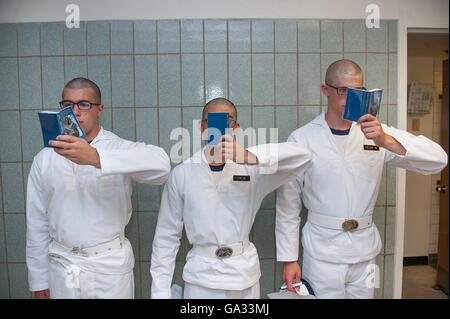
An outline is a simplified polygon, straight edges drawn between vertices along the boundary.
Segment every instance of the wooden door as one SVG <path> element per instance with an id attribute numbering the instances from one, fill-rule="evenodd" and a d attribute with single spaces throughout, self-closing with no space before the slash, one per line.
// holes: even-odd
<path id="1" fill-rule="evenodd" d="M 440 185 L 435 188 L 440 194 L 440 207 L 439 224 L 438 247 L 437 274 L 437 284 L 448 296 L 449 288 L 449 202 L 448 165 L 441 173 Z M 441 144 L 445 151 L 449 154 L 449 94 L 448 59 L 443 62 L 443 94 L 441 114 Z"/>

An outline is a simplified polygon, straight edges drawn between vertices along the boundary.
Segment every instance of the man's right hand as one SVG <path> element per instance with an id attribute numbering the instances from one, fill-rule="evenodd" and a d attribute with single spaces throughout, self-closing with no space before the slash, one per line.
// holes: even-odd
<path id="1" fill-rule="evenodd" d="M 288 291 L 295 292 L 295 290 L 292 286 L 292 283 L 295 283 L 300 282 L 301 278 L 301 271 L 299 263 L 296 261 L 292 261 L 294 262 L 285 262 L 283 265 L 283 279 L 287 286 L 288 290 Z"/>
<path id="2" fill-rule="evenodd" d="M 44 289 L 46 290 L 36 291 L 34 292 L 36 300 L 37 299 L 50 299 L 50 290 L 48 289 Z"/>

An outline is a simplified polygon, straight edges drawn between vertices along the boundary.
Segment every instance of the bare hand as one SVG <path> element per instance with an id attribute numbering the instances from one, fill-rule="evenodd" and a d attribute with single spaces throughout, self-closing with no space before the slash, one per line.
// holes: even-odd
<path id="1" fill-rule="evenodd" d="M 360 117 L 357 123 L 361 125 L 360 126 L 361 130 L 367 139 L 373 140 L 375 144 L 397 154 L 402 155 L 406 154 L 406 150 L 395 138 L 390 135 L 386 134 L 383 129 L 381 123 L 378 118 L 370 114 L 367 114 Z"/>
<path id="2" fill-rule="evenodd" d="M 38 299 L 50 299 L 50 290 L 48 289 L 44 289 L 46 290 L 36 291 L 34 292 L 35 298 Z"/>
<path id="3" fill-rule="evenodd" d="M 66 135 L 59 135 L 56 141 L 53 140 L 49 142 L 49 145 L 53 146 L 55 152 L 77 164 L 82 165 L 91 165 L 100 168 L 100 159 L 97 150 L 93 147 L 88 144 L 86 140 L 74 136 Z"/>
<path id="4" fill-rule="evenodd" d="M 225 135 L 221 137 L 221 141 L 218 145 L 218 148 L 221 149 L 223 162 L 226 162 L 227 160 L 231 160 L 236 163 L 240 164 L 244 164 L 253 165 L 258 164 L 258 160 L 255 155 L 249 152 L 239 144 L 236 141 L 233 136 L 229 135 Z"/>
<path id="5" fill-rule="evenodd" d="M 292 283 L 296 283 L 300 282 L 301 278 L 301 271 L 300 266 L 297 261 L 292 261 L 294 262 L 285 262 L 283 265 L 283 280 L 286 284 L 288 289 L 288 291 L 295 292 L 295 288 L 292 287 Z"/>

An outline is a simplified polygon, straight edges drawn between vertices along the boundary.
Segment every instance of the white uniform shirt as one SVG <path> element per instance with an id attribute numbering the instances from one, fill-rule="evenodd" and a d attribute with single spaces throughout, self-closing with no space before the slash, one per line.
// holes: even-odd
<path id="1" fill-rule="evenodd" d="M 341 152 L 322 113 L 311 122 L 293 132 L 287 140 L 297 143 L 311 152 L 312 158 L 310 167 L 306 171 L 304 177 L 284 185 L 277 190 L 276 219 L 277 261 L 293 261 L 298 259 L 301 200 L 308 210 L 324 215 L 343 218 L 360 217 L 372 215 L 376 202 L 381 180 L 384 163 L 424 174 L 438 173 L 447 164 L 447 155 L 439 145 L 423 136 L 417 136 L 382 124 L 383 130 L 403 145 L 407 152 L 402 156 L 381 148 L 377 151 L 364 150 L 363 145 L 368 143 L 359 126 L 354 122 L 346 139 L 345 150 Z M 303 249 L 316 259 L 338 263 L 356 263 L 374 258 L 381 251 L 381 241 L 378 230 L 374 224 L 369 228 L 348 232 L 326 228 L 307 222 L 302 231 Z"/>
<path id="2" fill-rule="evenodd" d="M 151 261 L 152 289 L 152 298 L 171 298 L 170 288 L 174 271 L 176 255 L 179 248 L 183 225 L 189 242 L 194 245 L 225 245 L 247 240 L 256 215 L 265 196 L 286 182 L 301 176 L 310 160 L 309 153 L 293 143 L 259 145 L 248 150 L 258 157 L 259 165 L 241 165 L 228 161 L 223 170 L 217 187 L 214 182 L 214 175 L 205 159 L 202 151 L 175 168 L 165 186 L 162 198 L 154 240 Z M 245 289 L 253 285 L 259 280 L 260 274 L 259 259 L 254 245 L 250 243 L 250 247 L 240 255 L 223 258 L 201 256 L 190 250 L 183 273 L 183 279 L 187 282 L 212 289 L 239 290 Z M 233 175 L 243 175 L 250 176 L 250 181 L 233 181 Z"/>
<path id="3" fill-rule="evenodd" d="M 52 239 L 68 247 L 90 247 L 110 240 L 119 235 L 123 236 L 125 228 L 131 217 L 132 209 L 131 201 L 132 187 L 131 182 L 135 181 L 144 183 L 161 184 L 165 182 L 170 171 L 170 161 L 163 149 L 155 146 L 125 140 L 108 131 L 101 129 L 90 145 L 97 149 L 100 158 L 101 170 L 89 165 L 78 165 L 58 154 L 51 148 L 44 148 L 35 156 L 28 179 L 27 194 L 27 263 L 29 271 L 29 284 L 32 291 L 42 290 L 48 288 L 48 251 Z M 120 264 L 119 268 L 110 267 L 109 273 L 129 271 L 135 265 L 132 256 L 125 256 L 121 261 L 116 260 L 112 265 Z M 98 265 L 91 265 L 93 270 L 101 264 L 100 260 Z M 106 271 L 109 265 L 105 265 Z"/>

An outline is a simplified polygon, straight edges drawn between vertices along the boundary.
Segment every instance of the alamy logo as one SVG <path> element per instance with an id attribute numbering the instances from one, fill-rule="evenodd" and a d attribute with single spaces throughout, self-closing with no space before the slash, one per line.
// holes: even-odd
<path id="1" fill-rule="evenodd" d="M 70 14 L 66 17 L 66 27 L 70 29 L 75 28 L 80 28 L 80 9 L 78 5 L 74 4 L 70 4 L 66 6 L 65 12 Z"/>
<path id="2" fill-rule="evenodd" d="M 367 5 L 365 11 L 368 14 L 366 18 L 366 27 L 370 29 L 375 28 L 380 28 L 380 7 L 376 4 L 370 3 L 372 4 Z"/>

